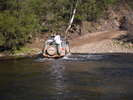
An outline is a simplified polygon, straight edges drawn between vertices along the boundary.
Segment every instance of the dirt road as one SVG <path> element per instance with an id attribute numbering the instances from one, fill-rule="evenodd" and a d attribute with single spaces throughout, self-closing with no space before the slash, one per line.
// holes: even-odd
<path id="1" fill-rule="evenodd" d="M 133 48 L 127 48 L 114 42 L 113 39 L 125 34 L 127 33 L 124 31 L 110 31 L 108 32 L 99 32 L 91 34 L 86 34 L 83 36 L 82 36 L 70 41 L 71 48 L 71 52 L 74 53 L 128 53 L 126 52 L 130 53 L 133 53 Z"/>

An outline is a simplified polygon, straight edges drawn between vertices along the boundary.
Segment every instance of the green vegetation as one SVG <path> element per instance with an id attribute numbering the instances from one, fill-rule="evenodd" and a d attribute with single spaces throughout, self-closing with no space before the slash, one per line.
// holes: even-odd
<path id="1" fill-rule="evenodd" d="M 33 48 L 35 49 L 31 48 L 23 47 L 18 50 L 14 50 L 14 52 L 12 52 L 12 55 L 33 55 L 37 53 L 39 50 L 40 52 L 40 50 Z"/>
<path id="2" fill-rule="evenodd" d="M 4 48 L 15 51 L 14 50 L 18 49 L 26 43 L 32 38 L 37 35 L 41 32 L 48 32 L 46 31 L 53 32 L 55 31 L 60 32 L 64 32 L 72 15 L 73 10 L 75 7 L 75 2 L 77 2 L 77 0 L 0 0 L 0 47 Z M 78 0 L 78 5 L 76 14 L 74 22 L 80 22 L 84 20 L 89 21 L 94 21 L 104 14 L 105 9 L 110 5 L 115 4 L 115 3 L 120 0 Z"/>
<path id="3" fill-rule="evenodd" d="M 1 6 L 2 4 L 0 11 L 1 9 L 0 16 L 0 30 L 1 38 L 0 42 L 1 46 L 5 47 L 6 48 L 14 50 L 19 48 L 20 46 L 25 44 L 29 39 L 35 33 L 39 30 L 39 20 L 37 15 L 32 10 L 32 8 L 30 8 L 29 3 L 26 2 L 29 0 L 22 0 L 24 1 L 16 0 L 4 0 L 1 2 Z"/>

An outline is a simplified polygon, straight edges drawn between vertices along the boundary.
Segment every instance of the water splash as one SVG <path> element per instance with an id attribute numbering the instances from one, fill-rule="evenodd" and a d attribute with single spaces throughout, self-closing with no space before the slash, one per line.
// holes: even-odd
<path id="1" fill-rule="evenodd" d="M 71 61 L 85 61 L 98 60 L 106 59 L 108 57 L 104 55 L 102 55 L 98 54 L 100 55 L 94 54 L 69 54 L 67 55 L 62 58 L 57 59 L 49 58 L 38 58 L 34 61 L 40 62 L 49 61 L 59 60 L 60 62 L 60 60 Z"/>
<path id="2" fill-rule="evenodd" d="M 62 59 L 65 60 L 80 61 L 85 61 L 98 60 L 104 59 L 106 56 L 101 55 L 87 54 L 75 54 L 77 55 L 72 55 L 63 57 Z"/>

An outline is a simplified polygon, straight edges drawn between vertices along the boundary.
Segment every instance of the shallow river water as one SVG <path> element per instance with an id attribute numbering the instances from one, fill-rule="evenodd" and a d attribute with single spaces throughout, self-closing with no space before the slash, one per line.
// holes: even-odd
<path id="1" fill-rule="evenodd" d="M 0 100 L 133 100 L 133 54 L 73 54 L 73 55 L 59 59 L 53 60 L 53 59 L 31 58 L 12 60 L 0 61 Z"/>

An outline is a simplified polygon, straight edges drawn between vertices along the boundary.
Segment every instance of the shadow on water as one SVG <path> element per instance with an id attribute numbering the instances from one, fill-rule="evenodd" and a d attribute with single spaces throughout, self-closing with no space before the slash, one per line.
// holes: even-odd
<path id="1" fill-rule="evenodd" d="M 20 59 L 0 61 L 0 68 L 1 66 L 0 75 L 0 99 L 3 100 L 132 100 L 133 96 L 133 91 L 132 87 L 133 81 L 133 54 L 127 53 L 126 54 L 120 53 L 106 53 L 104 54 L 72 54 L 60 59 L 47 59 L 38 57 L 36 58 L 30 58 Z"/>

